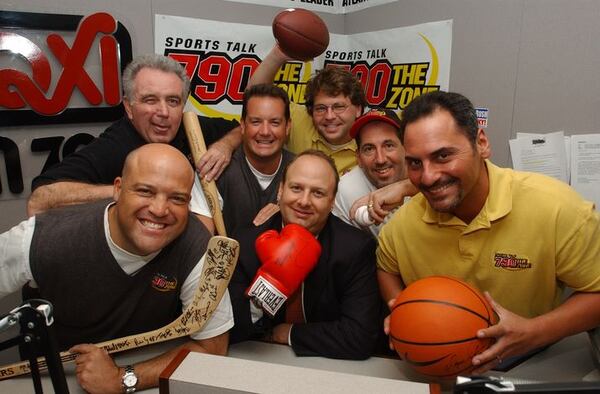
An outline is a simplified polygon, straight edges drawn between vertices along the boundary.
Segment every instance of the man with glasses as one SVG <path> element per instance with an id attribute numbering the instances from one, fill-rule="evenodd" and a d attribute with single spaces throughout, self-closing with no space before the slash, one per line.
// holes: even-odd
<path id="1" fill-rule="evenodd" d="M 322 151 L 334 160 L 340 175 L 350 171 L 357 163 L 356 156 L 357 146 L 349 131 L 356 118 L 360 116 L 367 105 L 363 88 L 360 82 L 349 72 L 337 67 L 332 67 L 318 71 L 308 82 L 305 94 L 306 105 L 290 103 L 292 126 L 287 142 L 287 148 L 293 153 L 297 154 L 307 149 L 316 149 Z M 283 53 L 277 43 L 251 76 L 249 86 L 261 83 L 269 83 L 273 81 L 277 72 L 284 63 L 293 59 Z"/>

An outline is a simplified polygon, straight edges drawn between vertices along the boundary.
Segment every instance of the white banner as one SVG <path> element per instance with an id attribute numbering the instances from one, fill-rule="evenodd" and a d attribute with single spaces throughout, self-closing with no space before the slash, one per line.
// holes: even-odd
<path id="1" fill-rule="evenodd" d="M 394 2 L 399 0 L 226 0 L 228 1 L 280 7 L 289 8 L 301 8 L 311 10 L 317 12 L 324 12 L 329 13 L 344 14 L 379 5 Z"/>
<path id="2" fill-rule="evenodd" d="M 315 68 L 341 66 L 348 69 L 359 78 L 365 87 L 366 96 L 370 106 L 384 107 L 395 110 L 405 108 L 413 98 L 430 91 L 439 90 L 448 90 L 449 84 L 452 34 L 452 20 L 344 36 L 332 34 L 329 47 L 321 57 L 315 60 Z"/>
<path id="3" fill-rule="evenodd" d="M 306 82 L 316 69 L 335 66 L 346 68 L 358 77 L 364 85 L 369 105 L 401 110 L 414 98 L 421 94 L 435 90 L 448 90 L 450 67 L 452 32 L 452 20 L 411 26 L 351 35 L 331 35 L 329 47 L 323 55 L 309 62 L 292 62 L 285 64 L 275 78 L 276 83 L 287 90 L 292 101 L 302 103 Z M 213 21 L 163 15 L 155 15 L 155 52 L 170 56 L 184 64 L 192 82 L 192 87 L 188 107 L 208 116 L 239 118 L 243 92 L 250 75 L 274 45 L 271 27 Z"/>

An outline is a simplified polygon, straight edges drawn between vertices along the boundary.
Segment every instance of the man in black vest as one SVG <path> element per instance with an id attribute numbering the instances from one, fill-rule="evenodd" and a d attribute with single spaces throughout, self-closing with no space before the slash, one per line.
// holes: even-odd
<path id="1" fill-rule="evenodd" d="M 217 181 L 219 192 L 223 199 L 223 216 L 228 233 L 233 233 L 241 226 L 248 226 L 259 211 L 267 204 L 276 202 L 278 189 L 283 170 L 294 156 L 283 147 L 291 126 L 288 94 L 281 88 L 270 83 L 257 85 L 247 89 L 244 94 L 241 118 L 242 145 L 235 150 L 230 164 Z"/>
<path id="2" fill-rule="evenodd" d="M 76 360 L 78 381 L 86 391 L 107 393 L 129 391 L 158 385 L 158 375 L 182 347 L 215 354 L 225 354 L 228 346 L 228 330 L 234 325 L 229 297 L 227 293 L 213 315 L 201 331 L 191 334 L 189 342 L 156 358 L 123 368 L 116 365 L 104 350 L 89 344 L 160 328 L 175 319 L 192 300 L 199 279 L 210 234 L 189 211 L 190 192 L 194 181 L 194 173 L 185 156 L 168 144 L 145 144 L 127 156 L 122 176 L 114 180 L 113 201 L 105 200 L 49 210 L 25 221 L 0 236 L 0 298 L 18 289 L 27 282 L 38 290 L 40 296 L 54 304 L 55 326 L 59 347 L 79 354 Z M 137 378 L 137 384 L 127 387 L 125 378 L 133 373 Z"/>

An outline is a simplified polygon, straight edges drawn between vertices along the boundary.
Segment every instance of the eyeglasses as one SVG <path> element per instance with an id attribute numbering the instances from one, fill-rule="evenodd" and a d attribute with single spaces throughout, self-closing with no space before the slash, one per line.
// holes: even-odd
<path id="1" fill-rule="evenodd" d="M 317 115 L 323 115 L 327 113 L 329 108 L 336 114 L 341 114 L 347 110 L 349 106 L 350 105 L 340 103 L 336 103 L 329 106 L 325 105 L 317 105 L 313 107 L 313 113 Z"/>

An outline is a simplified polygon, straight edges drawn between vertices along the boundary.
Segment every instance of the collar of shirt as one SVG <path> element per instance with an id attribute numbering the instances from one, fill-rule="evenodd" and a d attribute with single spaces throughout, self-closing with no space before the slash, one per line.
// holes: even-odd
<path id="1" fill-rule="evenodd" d="M 108 215 L 109 208 L 116 203 L 112 202 L 105 207 L 104 218 L 104 230 L 106 241 L 113 256 L 123 271 L 129 275 L 133 275 L 138 272 L 141 268 L 159 254 L 161 250 L 145 256 L 141 256 L 130 253 L 117 245 L 113 240 L 110 234 Z"/>
<path id="2" fill-rule="evenodd" d="M 320 143 L 327 147 L 331 152 L 335 152 L 340 151 L 346 149 L 356 152 L 357 148 L 355 139 L 351 139 L 351 140 L 345 143 L 338 145 L 332 144 L 327 141 L 320 133 L 316 132 L 312 137 L 313 143 Z"/>

